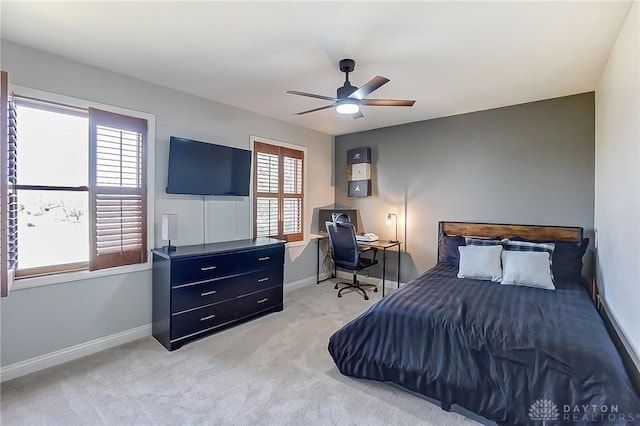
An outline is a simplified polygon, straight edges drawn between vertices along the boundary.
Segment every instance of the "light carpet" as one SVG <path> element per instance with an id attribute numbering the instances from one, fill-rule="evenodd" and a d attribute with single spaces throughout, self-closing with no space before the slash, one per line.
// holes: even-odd
<path id="1" fill-rule="evenodd" d="M 171 353 L 151 337 L 146 338 L 62 365 L 7 382 L 2 385 L 0 418 L 2 425 L 65 425 L 88 424 L 124 425 L 396 425 L 458 425 L 475 423 L 459 414 L 445 412 L 435 405 L 386 384 L 350 378 L 340 374 L 327 351 L 328 340 L 332 333 L 380 299 L 380 293 L 370 293 L 371 300 L 365 301 L 356 293 L 349 293 L 338 299 L 330 281 L 285 292 L 285 309 L 188 344 Z"/>

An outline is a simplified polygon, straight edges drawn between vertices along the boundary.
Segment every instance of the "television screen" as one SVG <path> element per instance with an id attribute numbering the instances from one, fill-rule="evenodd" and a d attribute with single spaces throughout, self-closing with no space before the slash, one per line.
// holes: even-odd
<path id="1" fill-rule="evenodd" d="M 251 151 L 171 136 L 170 140 L 168 174 L 166 192 L 172 194 L 217 195 L 242 196 L 249 196 L 251 165 Z"/>

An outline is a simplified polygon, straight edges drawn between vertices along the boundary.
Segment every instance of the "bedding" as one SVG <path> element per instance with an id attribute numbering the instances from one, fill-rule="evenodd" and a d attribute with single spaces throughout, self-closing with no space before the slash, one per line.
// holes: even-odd
<path id="1" fill-rule="evenodd" d="M 504 245 L 503 239 L 498 237 L 494 238 L 487 239 L 483 238 L 465 237 L 465 244 L 468 246 L 496 246 L 496 245 L 500 246 Z"/>
<path id="2" fill-rule="evenodd" d="M 550 257 L 548 252 L 535 252 L 513 251 L 506 250 L 502 252 L 502 264 L 503 270 L 501 283 L 504 285 L 519 285 L 543 288 L 550 290 L 555 290 L 551 272 Z"/>
<path id="3" fill-rule="evenodd" d="M 457 267 L 459 266 L 459 252 L 458 247 L 466 245 L 466 240 L 470 237 L 456 236 L 450 236 L 441 234 L 439 238 L 438 247 L 438 262 L 445 263 Z M 474 244 L 476 241 L 472 241 L 472 245 L 492 245 L 502 244 L 502 237 L 497 236 L 489 238 L 471 238 L 474 240 L 481 240 L 481 242 Z M 482 244 L 487 241 L 492 241 L 488 244 Z"/>
<path id="4" fill-rule="evenodd" d="M 513 237 L 511 241 L 520 241 L 542 243 L 554 243 L 554 249 L 552 257 L 552 271 L 554 278 L 570 280 L 582 280 L 583 257 L 589 244 L 589 238 L 582 238 L 580 242 L 576 243 L 564 241 L 536 240 L 529 240 L 517 237 Z"/>
<path id="5" fill-rule="evenodd" d="M 545 252 L 549 253 L 550 258 L 552 256 L 555 248 L 555 243 L 538 243 L 516 240 L 505 239 L 503 242 L 505 250 L 513 251 L 530 252 Z"/>
<path id="6" fill-rule="evenodd" d="M 501 281 L 502 277 L 501 256 L 502 246 L 498 245 L 493 245 L 489 246 L 462 246 L 458 247 L 460 254 L 459 269 L 457 275 L 458 278 L 469 278 L 481 280 Z"/>
<path id="7" fill-rule="evenodd" d="M 458 247 L 465 246 L 465 238 L 461 236 L 451 236 L 441 235 L 439 239 L 438 258 L 438 262 L 445 263 L 452 266 L 459 267 L 459 252 Z"/>
<path id="8" fill-rule="evenodd" d="M 501 424 L 535 424 L 529 416 L 532 406 L 548 400 L 557 407 L 558 418 L 547 418 L 546 424 L 602 422 L 598 409 L 616 407 L 619 416 L 632 414 L 638 416 L 630 424 L 640 423 L 640 402 L 630 383 L 618 354 L 583 284 L 579 281 L 561 281 L 555 291 L 458 278 L 456 267 L 440 262 L 436 267 L 386 297 L 332 335 L 327 348 L 341 373 L 353 377 L 393 383 L 408 390 L 439 400 L 447 411 L 454 404 Z M 615 417 L 611 424 L 628 424 L 629 417 Z"/>

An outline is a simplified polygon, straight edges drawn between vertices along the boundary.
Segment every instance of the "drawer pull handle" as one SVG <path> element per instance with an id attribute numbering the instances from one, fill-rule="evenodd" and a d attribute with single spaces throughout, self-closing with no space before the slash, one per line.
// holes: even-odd
<path id="1" fill-rule="evenodd" d="M 269 260 L 270 258 L 270 256 L 264 256 L 266 257 L 261 257 L 257 260 L 262 261 Z"/>
<path id="2" fill-rule="evenodd" d="M 202 297 L 215 294 L 218 292 L 214 290 L 210 291 L 201 293 L 201 295 Z"/>
<path id="3" fill-rule="evenodd" d="M 208 271 L 213 270 L 217 268 L 217 266 L 210 266 L 208 267 L 200 267 L 201 271 Z"/>
<path id="4" fill-rule="evenodd" d="M 270 299 L 268 298 L 263 298 L 265 299 L 258 300 L 257 303 L 260 304 L 268 301 Z"/>
<path id="5" fill-rule="evenodd" d="M 259 283 L 264 282 L 269 280 L 269 277 L 264 277 L 266 278 L 262 278 L 257 280 L 258 282 Z"/>
<path id="6" fill-rule="evenodd" d="M 214 314 L 211 315 L 203 317 L 200 318 L 200 321 L 204 321 L 215 318 L 217 316 Z"/>

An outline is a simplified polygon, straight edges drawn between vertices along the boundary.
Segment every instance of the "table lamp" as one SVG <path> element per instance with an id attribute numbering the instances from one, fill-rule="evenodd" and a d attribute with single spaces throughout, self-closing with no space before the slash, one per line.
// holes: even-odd
<path id="1" fill-rule="evenodd" d="M 387 226 L 391 226 L 394 221 L 395 223 L 395 239 L 393 240 L 388 241 L 392 243 L 397 243 L 398 241 L 397 221 L 397 215 L 393 213 L 389 213 L 386 220 Z"/>
<path id="2" fill-rule="evenodd" d="M 175 251 L 176 247 L 171 245 L 171 240 L 177 238 L 177 214 L 162 214 L 161 235 L 162 239 L 168 241 L 168 245 L 163 248 L 167 251 Z"/>

